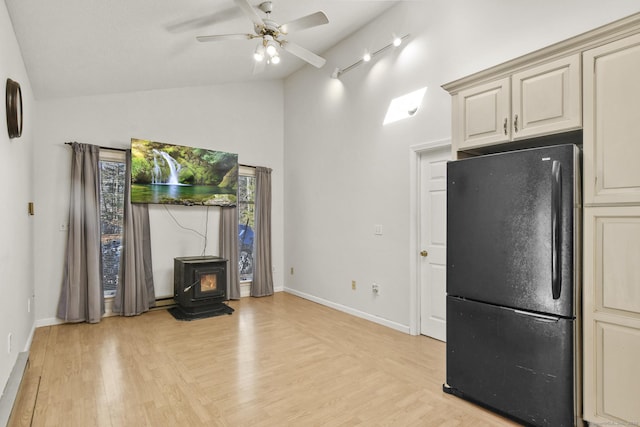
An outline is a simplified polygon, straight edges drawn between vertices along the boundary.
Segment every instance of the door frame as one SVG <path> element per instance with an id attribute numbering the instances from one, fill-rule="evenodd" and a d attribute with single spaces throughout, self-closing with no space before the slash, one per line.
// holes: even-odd
<path id="1" fill-rule="evenodd" d="M 409 171 L 410 181 L 409 185 L 410 197 L 410 207 L 409 211 L 410 215 L 409 226 L 409 252 L 410 278 L 409 287 L 410 303 L 409 312 L 410 316 L 409 321 L 409 333 L 412 335 L 420 335 L 420 317 L 421 313 L 420 300 L 420 296 L 421 280 L 419 268 L 420 262 L 419 247 L 420 225 L 420 214 L 421 180 L 420 167 L 421 155 L 447 147 L 451 148 L 451 139 L 447 138 L 418 144 L 410 146 L 409 159 Z"/>

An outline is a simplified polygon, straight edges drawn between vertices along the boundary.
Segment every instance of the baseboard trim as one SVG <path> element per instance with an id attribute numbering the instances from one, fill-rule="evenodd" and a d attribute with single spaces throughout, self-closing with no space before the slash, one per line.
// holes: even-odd
<path id="1" fill-rule="evenodd" d="M 25 352 L 29 352 L 33 339 L 35 332 L 36 327 L 35 322 L 34 325 L 32 327 L 28 337 L 27 338 L 24 349 L 22 350 Z"/>
<path id="2" fill-rule="evenodd" d="M 284 291 L 300 297 L 337 310 L 390 328 L 410 335 L 410 330 L 409 326 L 400 324 L 362 311 L 317 297 L 288 287 L 284 287 Z"/>
<path id="3" fill-rule="evenodd" d="M 35 325 L 37 329 L 37 327 L 50 326 L 57 325 L 66 323 L 64 321 L 58 318 L 54 317 L 55 318 L 48 318 L 36 320 Z"/>
<path id="4" fill-rule="evenodd" d="M 4 391 L 0 397 L 0 425 L 7 425 L 15 402 L 28 361 L 29 352 L 25 351 L 18 354 L 17 358 L 6 385 Z"/>

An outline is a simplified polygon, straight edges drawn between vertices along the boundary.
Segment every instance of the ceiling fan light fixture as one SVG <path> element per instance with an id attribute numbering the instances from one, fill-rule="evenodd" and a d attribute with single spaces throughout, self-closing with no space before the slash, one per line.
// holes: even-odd
<path id="1" fill-rule="evenodd" d="M 272 44 L 268 44 L 266 47 L 266 53 L 272 58 L 277 55 L 277 51 L 276 47 Z"/>
<path id="2" fill-rule="evenodd" d="M 307 49 L 283 38 L 291 32 L 315 27 L 330 23 L 325 13 L 320 11 L 297 18 L 282 25 L 271 19 L 272 2 L 267 0 L 255 6 L 248 0 L 233 0 L 237 8 L 253 23 L 253 33 L 225 34 L 195 37 L 198 41 L 203 42 L 231 40 L 248 40 L 259 39 L 261 43 L 253 53 L 254 59 L 253 74 L 263 72 L 266 64 L 276 64 L 280 62 L 279 51 L 281 49 L 317 68 L 325 66 L 326 60 Z M 261 17 L 255 9 L 256 7 L 266 14 L 266 18 Z"/>
<path id="3" fill-rule="evenodd" d="M 265 55 L 263 47 L 260 45 L 258 45 L 253 55 L 254 60 L 257 62 L 261 62 L 265 59 Z"/>

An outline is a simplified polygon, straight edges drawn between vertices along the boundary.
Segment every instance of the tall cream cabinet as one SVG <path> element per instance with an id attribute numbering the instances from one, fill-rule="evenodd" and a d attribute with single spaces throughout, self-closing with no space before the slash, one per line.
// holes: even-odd
<path id="1" fill-rule="evenodd" d="M 575 363 L 582 366 L 583 419 L 593 426 L 620 425 L 640 425 L 640 13 L 580 35 L 442 86 L 452 95 L 452 157 L 456 159 L 514 148 L 522 148 L 530 137 L 557 134 L 570 130 L 583 129 L 582 304 L 582 344 Z"/>
<path id="2" fill-rule="evenodd" d="M 584 283 L 584 418 L 599 424 L 639 425 L 640 421 L 640 129 L 638 125 L 640 118 L 640 33 L 585 51 L 583 55 L 584 75 Z"/>

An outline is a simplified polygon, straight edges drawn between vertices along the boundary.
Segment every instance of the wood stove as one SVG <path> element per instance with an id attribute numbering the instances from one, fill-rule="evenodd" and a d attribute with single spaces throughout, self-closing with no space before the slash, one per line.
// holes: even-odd
<path id="1" fill-rule="evenodd" d="M 177 313 L 186 319 L 205 317 L 220 314 L 230 314 L 234 311 L 223 302 L 228 300 L 227 279 L 227 259 L 213 256 L 196 256 L 194 257 L 180 257 L 174 258 L 174 300 L 177 305 L 176 309 Z"/>

